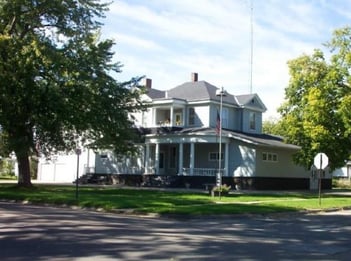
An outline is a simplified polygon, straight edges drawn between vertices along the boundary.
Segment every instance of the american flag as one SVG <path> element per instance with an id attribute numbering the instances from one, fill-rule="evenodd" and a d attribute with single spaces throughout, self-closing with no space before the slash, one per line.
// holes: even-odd
<path id="1" fill-rule="evenodd" d="M 221 121 L 220 116 L 218 111 L 217 109 L 217 113 L 216 126 L 216 131 L 217 135 L 219 135 L 221 126 L 219 125 L 221 125 L 220 122 Z"/>

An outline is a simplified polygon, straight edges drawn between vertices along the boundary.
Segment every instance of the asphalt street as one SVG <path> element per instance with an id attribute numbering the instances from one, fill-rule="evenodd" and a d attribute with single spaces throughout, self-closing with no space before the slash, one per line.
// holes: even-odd
<path id="1" fill-rule="evenodd" d="M 246 216 L 242 215 L 234 216 L 178 219 L 161 217 L 134 216 L 106 213 L 77 209 L 30 205 L 5 202 L 0 202 L 0 260 L 32 261 L 37 260 L 186 260 L 350 260 L 351 248 L 351 211 L 343 211 L 311 214 L 257 215 Z"/>

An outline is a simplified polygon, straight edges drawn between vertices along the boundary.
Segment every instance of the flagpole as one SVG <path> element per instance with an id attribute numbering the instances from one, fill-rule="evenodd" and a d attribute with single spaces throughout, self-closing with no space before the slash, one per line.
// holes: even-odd
<path id="1" fill-rule="evenodd" d="M 221 146 L 222 148 L 222 107 L 223 97 L 222 92 L 221 90 L 220 101 L 220 121 L 219 138 L 219 172 L 218 170 L 219 176 L 219 198 L 221 198 L 221 190 L 222 182 L 221 167 L 221 163 L 222 159 L 221 154 L 222 150 Z M 222 89 L 223 91 L 223 88 Z"/>
<path id="2" fill-rule="evenodd" d="M 216 93 L 217 96 L 220 96 L 220 108 L 219 127 L 219 144 L 218 167 L 217 180 L 216 185 L 219 186 L 219 197 L 221 198 L 222 177 L 221 169 L 222 153 L 222 119 L 223 101 L 223 96 L 226 96 L 224 90 L 222 86 Z"/>

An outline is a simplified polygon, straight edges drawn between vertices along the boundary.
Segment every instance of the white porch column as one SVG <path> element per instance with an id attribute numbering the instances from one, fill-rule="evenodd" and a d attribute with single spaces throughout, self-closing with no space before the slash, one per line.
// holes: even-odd
<path id="1" fill-rule="evenodd" d="M 193 145 L 196 145 L 192 142 L 191 144 L 190 142 L 190 167 L 189 165 L 190 171 L 190 172 L 191 177 L 194 173 L 194 167 L 195 151 L 195 146 Z"/>
<path id="2" fill-rule="evenodd" d="M 156 143 L 155 154 L 155 174 L 158 175 L 159 175 L 159 152 L 160 154 L 159 150 L 159 146 L 160 147 L 158 143 Z"/>
<path id="3" fill-rule="evenodd" d="M 179 161 L 178 175 L 183 175 L 183 143 L 179 143 L 179 158 L 178 163 Z"/>
<path id="4" fill-rule="evenodd" d="M 185 126 L 186 125 L 185 118 L 185 108 L 183 108 L 182 111 L 182 119 L 181 126 Z"/>
<path id="5" fill-rule="evenodd" d="M 224 169 L 225 167 L 223 175 L 226 176 L 228 176 L 229 159 L 229 143 L 224 143 L 225 149 L 224 165 Z"/>
<path id="6" fill-rule="evenodd" d="M 174 119 L 174 110 L 173 105 L 171 105 L 170 112 L 170 126 L 174 126 L 175 125 L 173 121 Z"/>
<path id="7" fill-rule="evenodd" d="M 150 165 L 149 167 L 150 159 L 150 144 L 146 144 L 145 147 L 145 165 L 144 174 L 148 174 L 149 172 Z"/>
<path id="8" fill-rule="evenodd" d="M 156 117 L 156 108 L 152 108 L 152 126 L 157 126 Z"/>

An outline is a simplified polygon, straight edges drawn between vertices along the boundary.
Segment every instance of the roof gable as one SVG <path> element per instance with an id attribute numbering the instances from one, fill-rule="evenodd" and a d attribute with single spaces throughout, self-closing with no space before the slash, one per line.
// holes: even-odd
<path id="1" fill-rule="evenodd" d="M 263 112 L 267 110 L 266 106 L 264 104 L 257 94 L 247 94 L 245 95 L 237 95 L 236 97 L 238 104 L 242 107 L 249 108 L 254 110 L 258 110 Z"/>

